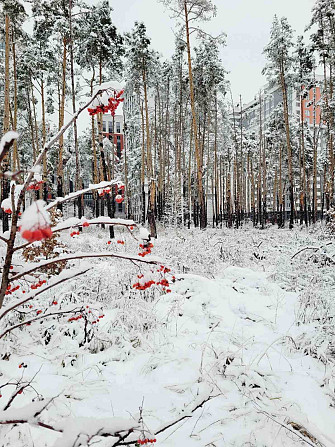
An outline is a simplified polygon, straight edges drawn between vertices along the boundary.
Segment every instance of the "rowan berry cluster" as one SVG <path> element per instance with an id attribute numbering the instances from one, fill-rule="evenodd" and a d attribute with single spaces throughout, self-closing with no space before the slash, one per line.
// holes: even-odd
<path id="1" fill-rule="evenodd" d="M 135 444 L 135 446 L 144 445 L 150 443 L 155 443 L 156 441 L 156 439 L 139 439 L 138 441 L 137 439 L 137 444 Z"/>
<path id="2" fill-rule="evenodd" d="M 70 233 L 70 236 L 73 237 L 76 235 L 80 235 L 80 232 L 78 231 L 74 231 Z"/>
<path id="3" fill-rule="evenodd" d="M 49 238 L 52 236 L 52 232 L 51 228 L 49 226 L 42 228 L 38 228 L 34 230 L 24 230 L 21 234 L 21 236 L 29 242 L 33 242 L 38 241 Z"/>
<path id="4" fill-rule="evenodd" d="M 12 288 L 10 284 L 9 286 L 8 284 L 7 289 L 5 293 L 5 295 L 9 295 L 13 293 L 21 287 L 18 284 L 16 287 Z"/>
<path id="5" fill-rule="evenodd" d="M 33 183 L 27 187 L 27 190 L 38 190 L 40 189 L 40 185 L 44 183 L 44 181 L 38 181 Z"/>
<path id="6" fill-rule="evenodd" d="M 117 243 L 121 245 L 124 245 L 125 243 L 125 241 L 123 240 L 117 240 Z"/>
<path id="7" fill-rule="evenodd" d="M 12 204 L 11 199 L 9 198 L 5 198 L 1 203 L 1 207 L 3 211 L 7 214 L 11 214 L 12 212 L 12 208 L 11 210 Z"/>
<path id="8" fill-rule="evenodd" d="M 76 321 L 84 317 L 80 314 L 81 315 L 75 316 L 77 317 L 72 317 L 68 319 L 69 322 Z"/>
<path id="9" fill-rule="evenodd" d="M 99 113 L 107 113 L 110 111 L 112 116 L 115 116 L 115 112 L 120 103 L 124 101 L 124 98 L 120 98 L 124 92 L 122 89 L 119 93 L 114 92 L 114 96 L 108 98 L 108 105 L 100 104 L 94 108 L 88 108 L 89 116 L 93 116 Z"/>
<path id="10" fill-rule="evenodd" d="M 115 201 L 118 203 L 122 203 L 124 200 L 124 196 L 123 196 L 119 194 L 117 196 L 116 194 Z"/>
<path id="11" fill-rule="evenodd" d="M 145 290 L 155 284 L 157 283 L 154 280 L 150 280 L 142 284 L 139 282 L 133 284 L 133 288 L 137 289 L 138 290 Z M 142 275 L 138 275 L 138 278 L 142 278 L 144 276 Z"/>
<path id="12" fill-rule="evenodd" d="M 90 224 L 86 221 L 82 224 L 82 227 L 89 227 Z"/>
<path id="13" fill-rule="evenodd" d="M 34 290 L 35 289 L 39 288 L 40 287 L 47 282 L 45 281 L 47 280 L 40 280 L 38 283 L 34 284 L 33 284 L 29 287 Z"/>
<path id="14" fill-rule="evenodd" d="M 141 244 L 139 246 L 143 251 L 138 253 L 139 256 L 143 257 L 151 253 L 151 249 L 153 248 L 153 244 L 149 242 L 147 245 Z"/>
<path id="15" fill-rule="evenodd" d="M 84 318 L 85 315 L 82 313 L 80 314 L 72 317 L 67 320 L 70 322 L 71 322 L 79 320 L 83 318 Z M 104 314 L 97 316 L 96 320 L 90 321 L 88 321 L 92 324 L 94 324 L 98 323 L 101 319 L 105 317 L 105 314 Z M 86 306 L 87 312 L 88 314 L 92 314 L 92 311 L 87 309 L 89 309 L 89 306 Z"/>
<path id="16" fill-rule="evenodd" d="M 99 196 L 102 197 L 111 193 L 111 189 L 110 188 L 106 188 L 106 189 L 99 190 L 98 193 Z"/>

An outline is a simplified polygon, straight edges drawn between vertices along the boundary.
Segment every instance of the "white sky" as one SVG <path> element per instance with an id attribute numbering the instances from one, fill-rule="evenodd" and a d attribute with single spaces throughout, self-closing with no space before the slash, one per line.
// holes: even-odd
<path id="1" fill-rule="evenodd" d="M 238 101 L 240 93 L 244 103 L 249 102 L 267 80 L 260 74 L 265 62 L 262 52 L 268 42 L 271 25 L 274 15 L 285 16 L 297 34 L 302 34 L 311 17 L 311 10 L 316 0 L 213 0 L 217 7 L 217 17 L 209 23 L 204 23 L 204 29 L 214 35 L 218 34 L 223 31 L 227 34 L 227 45 L 220 53 L 226 69 L 230 72 L 229 76 L 235 101 Z M 110 5 L 114 8 L 113 21 L 120 31 L 130 31 L 135 21 L 142 21 L 147 25 L 148 34 L 152 40 L 152 47 L 167 58 L 172 54 L 174 47 L 173 21 L 169 17 L 170 13 L 156 0 L 110 0 Z M 90 0 L 91 3 L 96 3 L 96 0 Z"/>

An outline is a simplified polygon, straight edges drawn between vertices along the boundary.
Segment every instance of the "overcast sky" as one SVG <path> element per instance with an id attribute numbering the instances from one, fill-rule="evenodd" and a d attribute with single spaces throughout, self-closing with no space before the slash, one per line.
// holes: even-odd
<path id="1" fill-rule="evenodd" d="M 223 31 L 227 34 L 227 45 L 220 53 L 226 69 L 230 72 L 228 76 L 230 81 L 234 97 L 236 102 L 241 93 L 244 102 L 249 102 L 267 80 L 260 74 L 265 62 L 262 52 L 269 39 L 270 30 L 274 14 L 285 16 L 297 34 L 303 34 L 305 26 L 309 23 L 311 16 L 311 10 L 316 0 L 213 0 L 217 7 L 217 16 L 209 23 L 205 23 L 204 29 L 216 35 Z M 173 22 L 169 17 L 169 12 L 156 0 L 110 0 L 110 5 L 114 8 L 113 17 L 114 22 L 121 31 L 130 31 L 135 21 L 142 21 L 147 25 L 148 34 L 152 39 L 152 46 L 167 58 L 172 54 L 174 46 Z M 91 4 L 97 2 L 95 0 L 91 0 Z"/>

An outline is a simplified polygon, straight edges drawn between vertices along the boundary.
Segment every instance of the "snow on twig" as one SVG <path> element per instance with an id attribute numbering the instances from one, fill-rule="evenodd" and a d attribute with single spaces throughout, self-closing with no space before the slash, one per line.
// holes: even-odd
<path id="1" fill-rule="evenodd" d="M 100 189 L 103 189 L 116 184 L 121 183 L 120 181 L 113 179 L 115 180 L 107 181 L 103 181 L 98 184 L 90 184 L 89 187 L 84 189 L 73 192 L 69 194 L 64 197 L 59 197 L 57 198 L 52 202 L 45 206 L 45 210 L 49 210 L 57 205 L 74 199 L 86 193 Z"/>

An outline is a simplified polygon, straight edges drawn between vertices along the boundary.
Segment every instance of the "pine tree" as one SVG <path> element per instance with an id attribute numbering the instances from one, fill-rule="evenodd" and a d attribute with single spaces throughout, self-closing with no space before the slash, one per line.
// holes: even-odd
<path id="1" fill-rule="evenodd" d="M 267 66 L 263 69 L 263 74 L 266 74 L 270 82 L 280 84 L 283 98 L 284 117 L 288 163 L 289 190 L 290 202 L 290 222 L 289 227 L 293 229 L 295 207 L 294 206 L 294 183 L 292 159 L 293 161 L 290 131 L 289 111 L 288 102 L 288 88 L 292 83 L 292 76 L 291 72 L 293 61 L 291 53 L 293 42 L 292 43 L 293 32 L 285 17 L 278 19 L 275 15 L 271 31 L 270 42 L 264 50 L 264 52 L 268 60 Z"/>

